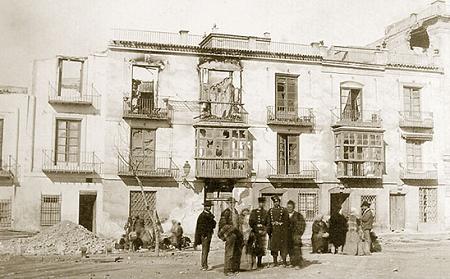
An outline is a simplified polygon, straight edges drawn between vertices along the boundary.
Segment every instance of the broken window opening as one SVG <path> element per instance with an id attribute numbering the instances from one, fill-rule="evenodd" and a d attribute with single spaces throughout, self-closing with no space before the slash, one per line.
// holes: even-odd
<path id="1" fill-rule="evenodd" d="M 78 96 L 82 94 L 83 74 L 84 60 L 78 59 L 60 58 L 58 66 L 59 69 L 58 74 L 59 78 L 58 83 L 58 96 L 62 96 L 73 95 Z"/>
<path id="2" fill-rule="evenodd" d="M 423 48 L 425 52 L 430 46 L 429 36 L 426 30 L 427 29 L 423 27 L 419 27 L 419 28 L 412 30 L 410 34 L 410 41 L 409 39 L 410 46 L 411 50 L 412 49 L 416 47 Z"/>
<path id="3" fill-rule="evenodd" d="M 156 68 L 147 67 L 143 66 L 132 66 L 132 74 L 131 95 L 130 106 L 131 112 L 142 114 L 149 114 L 154 110 L 156 101 L 156 86 L 158 71 Z"/>
<path id="4" fill-rule="evenodd" d="M 341 88 L 341 119 L 344 120 L 356 121 L 361 120 L 362 116 L 362 98 L 361 89 Z"/>

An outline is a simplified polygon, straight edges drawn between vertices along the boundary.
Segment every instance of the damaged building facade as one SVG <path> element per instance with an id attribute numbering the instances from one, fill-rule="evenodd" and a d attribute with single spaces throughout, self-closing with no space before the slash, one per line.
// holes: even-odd
<path id="1" fill-rule="evenodd" d="M 2 227 L 27 230 L 38 230 L 62 220 L 71 220 L 99 234 L 118 237 L 129 215 L 145 215 L 146 210 L 136 177 L 143 183 L 147 199 L 163 223 L 177 218 L 188 233 L 192 233 L 204 200 L 212 200 L 217 217 L 226 200 L 234 195 L 239 209 L 256 206 L 258 196 L 280 195 L 283 204 L 292 199 L 309 223 L 320 213 L 330 214 L 342 208 L 345 213 L 366 201 L 370 202 L 376 215 L 376 229 L 381 230 L 442 230 L 450 227 L 450 196 L 448 108 L 450 29 L 442 1 L 436 1 L 426 11 L 388 27 L 384 38 L 367 47 L 324 46 L 322 42 L 305 45 L 272 41 L 268 33 L 258 37 L 213 33 L 206 36 L 191 35 L 187 30 L 174 33 L 116 30 L 107 51 L 83 57 L 62 56 L 35 62 L 32 89 L 23 95 L 23 117 L 12 119 L 6 111 L 12 107 L 6 99 L 1 99 L 0 119 L 3 126 L 2 157 L 5 161 L 17 145 L 8 141 L 20 141 L 22 153 L 15 156 L 20 166 L 20 175 L 0 189 Z M 411 39 L 416 37 L 419 45 L 411 47 Z M 24 129 L 21 137 L 13 129 Z"/>

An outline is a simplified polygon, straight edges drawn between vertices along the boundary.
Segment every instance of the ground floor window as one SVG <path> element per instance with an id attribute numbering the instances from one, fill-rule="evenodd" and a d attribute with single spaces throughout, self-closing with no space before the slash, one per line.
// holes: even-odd
<path id="1" fill-rule="evenodd" d="M 419 190 L 419 216 L 420 222 L 425 223 L 435 223 L 437 220 L 437 188 L 420 187 Z"/>
<path id="2" fill-rule="evenodd" d="M 318 194 L 316 193 L 304 193 L 300 192 L 298 198 L 298 211 L 304 216 L 306 221 L 309 222 L 314 220 L 314 219 L 318 214 L 319 209 L 318 202 Z"/>
<path id="3" fill-rule="evenodd" d="M 51 226 L 60 222 L 61 220 L 61 196 L 59 195 L 42 195 L 41 198 L 41 203 L 40 222 L 41 226 Z"/>
<path id="4" fill-rule="evenodd" d="M 370 207 L 375 216 L 376 216 L 376 195 L 361 195 L 361 204 L 365 201 L 369 203 L 370 205 Z"/>
<path id="5" fill-rule="evenodd" d="M 0 228 L 7 228 L 11 227 L 11 200 L 9 199 L 0 199 Z"/>
<path id="6" fill-rule="evenodd" d="M 138 216 L 144 219 L 146 225 L 151 225 L 151 217 L 149 214 L 149 210 L 147 210 L 144 199 L 144 197 L 147 202 L 150 210 L 153 211 L 156 207 L 156 191 L 145 191 L 143 196 L 141 191 L 130 191 L 130 199 L 129 216 L 134 217 Z"/>

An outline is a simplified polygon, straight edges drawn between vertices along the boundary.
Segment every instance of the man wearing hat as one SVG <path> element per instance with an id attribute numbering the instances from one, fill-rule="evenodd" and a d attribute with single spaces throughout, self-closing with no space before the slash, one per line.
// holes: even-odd
<path id="1" fill-rule="evenodd" d="M 367 252 L 370 253 L 371 244 L 371 240 L 370 233 L 373 227 L 374 218 L 374 214 L 370 208 L 370 203 L 366 202 L 368 201 L 364 201 L 361 205 L 361 213 L 362 211 L 361 218 L 361 229 L 363 232 L 363 240 L 366 247 L 365 247 Z"/>
<path id="2" fill-rule="evenodd" d="M 269 236 L 269 244 L 271 252 L 273 259 L 273 265 L 276 266 L 278 265 L 278 254 L 280 254 L 283 262 L 283 266 L 287 266 L 286 258 L 288 253 L 289 227 L 289 214 L 285 208 L 281 207 L 280 202 L 280 198 L 276 195 L 271 197 L 274 205 L 273 208 L 269 209 L 268 214 L 267 228 L 267 232 Z"/>
<path id="3" fill-rule="evenodd" d="M 228 208 L 223 211 L 220 218 L 219 224 L 219 228 L 218 237 L 225 242 L 224 270 L 225 275 L 232 275 L 240 271 L 240 262 L 243 244 L 243 236 L 240 230 L 240 220 L 239 215 L 235 207 L 236 200 L 232 197 L 228 202 Z"/>
<path id="4" fill-rule="evenodd" d="M 194 247 L 201 244 L 202 245 L 201 268 L 204 271 L 209 270 L 208 265 L 208 254 L 210 249 L 210 245 L 212 237 L 213 231 L 216 225 L 216 221 L 214 220 L 214 216 L 211 212 L 211 208 L 212 204 L 210 201 L 206 201 L 203 203 L 204 209 L 197 219 L 195 234 Z"/>
<path id="5" fill-rule="evenodd" d="M 264 209 L 265 199 L 264 197 L 258 197 L 258 208 L 252 210 L 250 216 L 249 220 L 249 224 L 255 236 L 255 245 L 254 254 L 257 258 L 257 266 L 258 268 L 262 267 L 262 258 L 265 254 L 265 247 L 267 231 L 267 211 Z"/>

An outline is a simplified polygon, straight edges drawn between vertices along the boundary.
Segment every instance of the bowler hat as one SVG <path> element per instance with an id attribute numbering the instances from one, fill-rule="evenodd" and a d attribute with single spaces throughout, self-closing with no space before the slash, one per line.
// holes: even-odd
<path id="1" fill-rule="evenodd" d="M 203 206 L 207 207 L 211 207 L 212 206 L 212 202 L 210 201 L 205 201 L 203 204 Z"/>
<path id="2" fill-rule="evenodd" d="M 361 205 L 361 207 L 366 206 L 366 207 L 370 207 L 370 203 L 366 201 L 363 201 Z"/>

